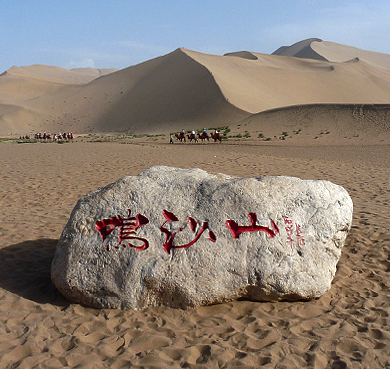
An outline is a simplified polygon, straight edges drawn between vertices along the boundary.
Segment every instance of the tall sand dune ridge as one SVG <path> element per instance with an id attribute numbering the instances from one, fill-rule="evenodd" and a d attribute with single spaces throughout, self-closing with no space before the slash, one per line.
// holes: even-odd
<path id="1" fill-rule="evenodd" d="M 131 132 L 149 133 L 157 130 L 162 131 L 179 130 L 185 126 L 191 129 L 207 122 L 234 122 L 248 116 L 246 112 L 228 102 L 210 70 L 195 59 L 185 50 L 179 49 L 171 53 L 155 60 L 151 63 L 146 63 L 137 67 L 132 67 L 93 82 L 94 88 L 101 90 L 107 85 L 107 79 L 118 78 L 131 82 L 124 86 L 123 94 L 113 101 L 112 108 L 103 114 L 96 123 L 95 129 L 99 131 L 121 131 L 125 129 Z"/>
<path id="2" fill-rule="evenodd" d="M 0 136 L 31 134 L 35 132 L 56 132 L 71 131 L 75 133 L 107 132 L 134 133 L 163 133 L 206 126 L 231 125 L 260 112 L 297 105 L 318 104 L 390 104 L 390 62 L 386 68 L 390 55 L 375 53 L 315 39 L 301 41 L 293 46 L 280 48 L 272 55 L 246 51 L 229 53 L 222 56 L 211 55 L 185 49 L 178 49 L 166 55 L 118 71 L 86 69 L 69 71 L 63 68 L 43 66 L 14 67 L 0 75 Z"/>

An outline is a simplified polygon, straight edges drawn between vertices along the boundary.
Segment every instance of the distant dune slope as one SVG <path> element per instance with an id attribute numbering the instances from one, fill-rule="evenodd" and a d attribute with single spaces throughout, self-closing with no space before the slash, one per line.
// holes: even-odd
<path id="1" fill-rule="evenodd" d="M 311 46 L 314 51 L 321 55 L 325 58 L 330 61 L 341 62 L 351 60 L 356 58 L 361 59 L 374 64 L 390 69 L 390 55 L 381 53 L 368 51 L 360 49 L 331 42 L 321 41 L 323 42 L 313 42 Z"/>
<path id="2" fill-rule="evenodd" d="M 60 118 L 59 114 L 64 111 L 68 114 L 72 114 L 74 106 L 70 106 L 64 107 L 58 111 L 55 107 L 60 105 L 64 105 L 64 101 L 59 102 L 64 90 L 77 90 L 77 86 L 81 86 L 99 77 L 113 72 L 117 69 L 102 69 L 82 68 L 71 70 L 52 66 L 35 65 L 24 67 L 13 67 L 0 75 L 0 135 L 20 134 L 18 135 L 30 134 L 37 131 L 52 131 L 54 117 Z M 55 131 L 59 131 L 61 127 L 56 125 Z"/>
<path id="3" fill-rule="evenodd" d="M 17 104 L 23 105 L 26 101 L 37 98 L 37 97 L 51 94 L 62 88 L 64 84 L 47 80 L 35 78 L 15 76 L 7 73 L 0 76 L 0 103 Z"/>
<path id="4" fill-rule="evenodd" d="M 390 70 L 366 58 L 349 59 L 349 55 L 354 55 L 354 49 L 323 42 L 318 39 L 309 39 L 291 46 L 280 48 L 276 56 L 244 51 L 218 56 L 182 49 L 178 49 L 171 53 L 119 71 L 84 69 L 70 71 L 62 68 L 39 66 L 12 68 L 0 76 L 0 135 L 23 134 L 39 131 L 57 132 L 70 131 L 77 133 L 98 132 L 124 132 L 141 133 L 164 132 L 235 123 L 253 114 L 272 109 L 304 104 L 390 104 Z M 313 59 L 307 58 L 307 54 L 318 55 Z M 343 61 L 342 55 L 348 55 L 348 61 Z M 284 55 L 301 55 L 305 58 Z M 327 61 L 325 56 L 335 61 Z"/>
<path id="5" fill-rule="evenodd" d="M 300 41 L 290 46 L 283 46 L 276 50 L 272 55 L 287 56 L 302 58 L 312 59 L 319 60 L 328 60 L 323 56 L 312 49 L 312 44 L 316 42 L 322 42 L 322 40 L 317 38 L 312 38 Z"/>
<path id="6" fill-rule="evenodd" d="M 250 52 L 246 51 L 242 51 L 238 52 L 233 52 L 224 54 L 224 56 L 234 56 L 250 60 L 258 60 L 258 58 L 255 54 L 255 53 Z"/>
<path id="7" fill-rule="evenodd" d="M 28 66 L 19 67 L 15 66 L 4 72 L 2 75 L 7 75 L 17 77 L 33 78 L 46 81 L 69 84 L 85 84 L 100 76 L 108 74 L 118 70 L 114 68 L 108 69 L 82 68 L 77 68 L 69 70 L 67 69 L 54 66 L 36 65 Z"/>
<path id="8" fill-rule="evenodd" d="M 386 104 L 382 105 L 374 104 L 363 105 L 359 104 L 312 104 L 308 105 L 300 105 L 268 110 L 252 115 L 239 123 L 246 129 L 263 133 L 265 137 L 272 137 L 286 132 L 290 135 L 294 136 L 294 141 L 305 140 L 305 144 L 316 144 L 319 142 L 338 143 L 342 138 L 354 139 L 357 143 L 361 140 L 378 142 L 384 139 L 388 140 L 390 132 L 390 104 Z M 319 140 L 314 140 L 315 136 Z"/>
<path id="9" fill-rule="evenodd" d="M 324 60 L 332 62 L 346 62 L 358 58 L 385 68 L 390 69 L 390 55 L 386 54 L 364 50 L 357 48 L 314 38 L 309 39 L 298 42 L 290 46 L 284 46 L 275 51 L 272 55 L 290 56 L 302 58 L 306 58 L 318 60 Z"/>
<path id="10" fill-rule="evenodd" d="M 341 63 L 296 58 L 292 57 L 251 53 L 256 56 L 258 60 L 251 60 L 246 57 L 228 56 L 216 56 L 185 50 L 188 55 L 203 65 L 211 72 L 225 97 L 228 101 L 242 110 L 254 113 L 273 108 L 300 104 L 323 103 L 390 103 L 390 71 L 362 60 L 353 62 Z"/>

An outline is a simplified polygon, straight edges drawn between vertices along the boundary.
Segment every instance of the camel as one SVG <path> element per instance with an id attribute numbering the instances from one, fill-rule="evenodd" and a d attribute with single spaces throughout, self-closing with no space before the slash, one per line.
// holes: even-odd
<path id="1" fill-rule="evenodd" d="M 207 133 L 201 132 L 203 133 L 198 133 L 199 138 L 202 140 L 203 143 L 207 138 L 207 141 L 209 141 L 209 135 Z"/>
<path id="2" fill-rule="evenodd" d="M 188 140 L 191 142 L 194 140 L 195 143 L 199 142 L 198 141 L 195 134 L 189 134 L 191 135 L 187 135 Z"/>
<path id="3" fill-rule="evenodd" d="M 184 134 L 182 133 L 178 134 L 175 134 L 176 139 L 180 141 L 181 143 L 184 138 L 184 142 L 186 142 L 186 139 Z"/>
<path id="4" fill-rule="evenodd" d="M 222 143 L 222 137 L 221 139 L 220 133 L 213 133 L 215 134 L 211 134 L 211 138 L 215 141 L 213 142 L 217 142 L 218 139 L 220 143 L 221 141 Z"/>

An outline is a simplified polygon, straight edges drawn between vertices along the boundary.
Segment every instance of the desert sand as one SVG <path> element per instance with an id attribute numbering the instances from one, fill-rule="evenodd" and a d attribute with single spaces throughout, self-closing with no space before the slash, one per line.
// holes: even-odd
<path id="1" fill-rule="evenodd" d="M 244 51 L 215 56 L 183 49 L 123 70 L 66 70 L 48 66 L 14 67 L 0 75 L 0 136 L 12 138 L 37 132 L 74 132 L 75 141 L 66 143 L 44 142 L 20 143 L 16 140 L 0 141 L 0 368 L 181 368 L 377 368 L 390 367 L 390 185 L 390 79 L 389 56 L 360 50 L 311 38 L 289 47 L 282 47 L 273 55 Z M 50 279 L 50 267 L 57 242 L 74 206 L 81 196 L 128 175 L 135 175 L 154 164 L 188 168 L 197 167 L 208 171 L 246 177 L 282 175 L 329 180 L 346 188 L 354 202 L 353 223 L 330 291 L 315 301 L 266 303 L 238 301 L 190 310 L 151 308 L 141 311 L 97 310 L 69 302 L 57 292 Z M 221 143 L 169 144 L 169 132 L 217 127 L 229 138 Z"/>
<path id="2" fill-rule="evenodd" d="M 86 138 L 62 145 L 54 143 L 18 144 L 11 142 L 0 143 L 1 184 L 0 267 L 0 368 L 60 368 L 65 366 L 83 368 L 167 367 L 210 368 L 260 367 L 277 368 L 313 367 L 318 368 L 380 368 L 390 366 L 390 306 L 389 291 L 390 215 L 388 209 L 390 199 L 389 182 L 390 145 L 385 143 L 373 145 L 343 141 L 335 144 L 298 145 L 292 141 L 231 140 L 218 144 L 168 144 L 167 136 L 157 140 L 146 138 L 126 144 L 115 142 L 89 142 Z M 347 239 L 331 290 L 316 301 L 266 303 L 238 301 L 186 311 L 167 308 L 152 308 L 140 311 L 97 310 L 71 303 L 59 295 L 50 280 L 50 266 L 57 241 L 77 200 L 83 195 L 127 175 L 134 175 L 153 165 L 167 165 L 185 168 L 196 167 L 210 171 L 240 176 L 287 175 L 308 179 L 325 179 L 346 187 L 354 202 L 353 227 Z"/>

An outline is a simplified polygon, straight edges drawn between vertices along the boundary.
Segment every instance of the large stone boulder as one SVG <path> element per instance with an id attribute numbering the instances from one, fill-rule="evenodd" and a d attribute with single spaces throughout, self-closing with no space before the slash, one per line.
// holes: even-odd
<path id="1" fill-rule="evenodd" d="M 181 169 L 166 167 L 153 167 L 135 176 L 129 176 L 85 196 L 79 200 L 59 240 L 52 265 L 52 280 L 62 294 L 72 301 L 99 308 L 139 309 L 159 305 L 184 308 L 220 303 L 240 298 L 259 301 L 294 300 L 318 298 L 330 289 L 345 239 L 351 226 L 353 203 L 345 189 L 328 181 L 301 180 L 297 178 L 278 176 L 274 177 L 238 178 L 220 174 L 211 174 L 199 169 Z"/>

